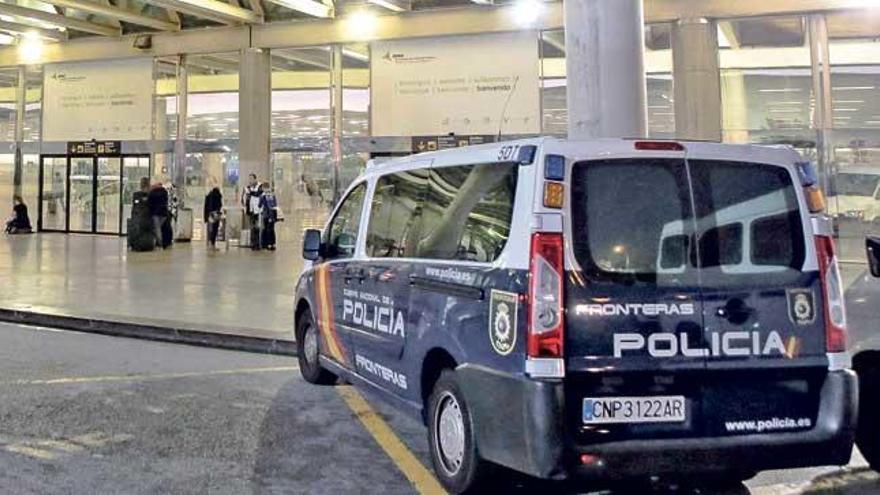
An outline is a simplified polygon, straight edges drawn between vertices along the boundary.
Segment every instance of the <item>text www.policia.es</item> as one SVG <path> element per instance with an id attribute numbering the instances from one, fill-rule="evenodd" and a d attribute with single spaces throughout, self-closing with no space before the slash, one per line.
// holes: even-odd
<path id="1" fill-rule="evenodd" d="M 774 418 L 763 420 L 731 421 L 725 422 L 725 427 L 728 432 L 762 432 L 767 431 L 811 428 L 812 424 L 811 418 Z"/>

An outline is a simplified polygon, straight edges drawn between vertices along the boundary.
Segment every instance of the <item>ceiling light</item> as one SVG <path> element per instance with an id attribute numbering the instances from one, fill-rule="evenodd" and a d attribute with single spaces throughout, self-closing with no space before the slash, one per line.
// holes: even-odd
<path id="1" fill-rule="evenodd" d="M 835 91 L 847 91 L 868 90 L 872 90 L 876 89 L 875 86 L 850 86 L 848 87 L 837 87 L 831 88 Z"/>
<path id="2" fill-rule="evenodd" d="M 43 41 L 40 36 L 36 31 L 29 31 L 21 36 L 18 47 L 19 53 L 24 61 L 30 63 L 36 62 L 41 58 L 43 50 Z"/>
<path id="3" fill-rule="evenodd" d="M 375 14 L 367 10 L 359 10 L 349 15 L 346 20 L 348 32 L 354 37 L 358 39 L 370 39 L 375 36 L 378 24 L 378 19 Z"/>
<path id="4" fill-rule="evenodd" d="M 766 93 L 798 93 L 803 90 L 800 88 L 766 88 L 764 89 L 760 89 L 759 92 Z"/>
<path id="5" fill-rule="evenodd" d="M 543 13 L 545 8 L 543 4 L 540 0 L 517 0 L 512 9 L 512 15 L 515 22 L 522 26 L 528 26 L 534 24 Z"/>

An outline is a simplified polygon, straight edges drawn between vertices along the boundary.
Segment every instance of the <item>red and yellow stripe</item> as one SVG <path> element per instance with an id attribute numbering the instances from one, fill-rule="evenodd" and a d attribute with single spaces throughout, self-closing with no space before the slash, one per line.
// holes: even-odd
<path id="1" fill-rule="evenodd" d="M 331 358 L 341 364 L 346 363 L 344 352 L 337 332 L 335 328 L 332 295 L 330 279 L 330 270 L 328 265 L 325 264 L 320 266 L 316 269 L 316 293 L 318 300 L 319 312 L 319 318 L 318 325 L 325 344 L 325 348 L 329 353 Z"/>

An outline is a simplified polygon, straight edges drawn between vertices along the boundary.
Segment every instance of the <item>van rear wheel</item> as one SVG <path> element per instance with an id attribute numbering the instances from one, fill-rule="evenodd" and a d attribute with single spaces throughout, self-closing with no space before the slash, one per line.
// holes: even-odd
<path id="1" fill-rule="evenodd" d="M 463 395 L 458 385 L 456 375 L 451 369 L 442 372 L 432 391 L 428 404 L 430 454 L 435 473 L 440 482 L 447 491 L 454 494 L 477 493 L 483 489 L 491 466 L 479 456 L 472 427 L 472 419 Z"/>
<path id="2" fill-rule="evenodd" d="M 297 356 L 302 377 L 309 383 L 323 385 L 329 385 L 337 382 L 337 376 L 321 366 L 319 358 L 320 353 L 319 332 L 310 311 L 305 311 L 298 320 L 295 334 L 297 351 Z"/>
<path id="3" fill-rule="evenodd" d="M 871 467 L 876 471 L 880 471 L 880 403 L 875 399 L 880 391 L 880 366 L 866 366 L 858 370 L 859 380 L 859 390 L 860 401 L 859 420 L 856 437 L 856 443 L 859 449 Z"/>

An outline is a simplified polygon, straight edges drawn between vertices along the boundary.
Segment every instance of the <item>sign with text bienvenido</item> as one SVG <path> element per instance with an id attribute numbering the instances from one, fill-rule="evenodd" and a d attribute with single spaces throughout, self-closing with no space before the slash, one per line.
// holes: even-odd
<path id="1" fill-rule="evenodd" d="M 444 38 L 384 41 L 372 42 L 371 82 L 372 134 L 378 136 L 484 135 L 540 133 L 540 105 L 538 39 L 534 31 Z"/>
<path id="2" fill-rule="evenodd" d="M 131 59 L 55 64 L 46 65 L 44 71 L 43 128 L 43 141 L 126 140 L 151 140 L 153 77 L 153 61 L 148 58 Z"/>

